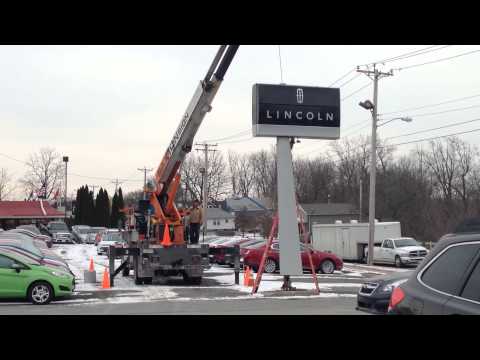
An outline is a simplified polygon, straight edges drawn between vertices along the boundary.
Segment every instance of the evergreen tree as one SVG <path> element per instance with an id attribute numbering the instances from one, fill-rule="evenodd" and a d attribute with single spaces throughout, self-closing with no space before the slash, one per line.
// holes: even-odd
<path id="1" fill-rule="evenodd" d="M 118 197 L 118 206 L 119 210 L 121 210 L 125 208 L 125 205 L 123 197 L 123 193 L 121 187 L 119 188 Z M 125 225 L 126 219 L 125 213 L 120 211 L 119 214 L 119 218 L 121 222 L 121 225 L 122 229 Z"/>
<path id="2" fill-rule="evenodd" d="M 110 219 L 110 202 L 107 190 L 104 190 L 103 209 L 103 223 L 105 227 L 109 227 Z"/>
<path id="3" fill-rule="evenodd" d="M 101 212 L 103 197 L 103 190 L 101 187 L 99 191 L 97 194 L 94 209 L 94 222 L 95 226 L 103 226 L 102 223 L 103 219 L 102 218 L 102 210 Z"/>
<path id="4" fill-rule="evenodd" d="M 74 221 L 76 225 L 79 225 L 80 223 L 81 213 L 82 207 L 81 197 L 83 186 L 81 188 L 77 190 L 76 199 L 75 214 Z"/>
<path id="5" fill-rule="evenodd" d="M 87 212 L 85 218 L 86 224 L 90 226 L 95 226 L 95 207 L 94 203 L 93 192 L 92 191 L 88 191 L 88 186 L 87 189 L 86 194 Z"/>
<path id="6" fill-rule="evenodd" d="M 112 203 L 110 221 L 110 227 L 113 228 L 117 228 L 118 226 L 119 217 L 119 213 L 118 198 L 117 193 L 115 193 L 112 199 Z"/>

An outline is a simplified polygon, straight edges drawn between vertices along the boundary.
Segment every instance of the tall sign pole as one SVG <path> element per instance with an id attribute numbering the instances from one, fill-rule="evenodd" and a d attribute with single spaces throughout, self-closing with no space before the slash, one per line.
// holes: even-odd
<path id="1" fill-rule="evenodd" d="M 253 112 L 252 131 L 254 137 L 277 137 L 277 187 L 278 209 L 278 231 L 280 267 L 280 271 L 284 278 L 283 290 L 294 290 L 290 281 L 290 276 L 303 274 L 302 264 L 300 252 L 300 238 L 297 213 L 291 144 L 291 138 L 330 139 L 338 139 L 340 135 L 340 89 L 284 85 L 256 84 L 253 87 Z"/>

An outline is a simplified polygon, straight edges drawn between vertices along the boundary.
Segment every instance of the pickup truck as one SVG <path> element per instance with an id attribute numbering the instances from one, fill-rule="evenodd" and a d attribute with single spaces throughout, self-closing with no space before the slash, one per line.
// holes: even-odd
<path id="1" fill-rule="evenodd" d="M 374 250 L 374 257 L 373 259 L 374 263 L 394 264 L 397 267 L 401 267 L 405 265 L 418 265 L 425 257 L 428 253 L 427 249 L 419 245 L 419 244 L 415 239 L 406 237 L 394 238 L 386 239 L 379 245 L 375 245 Z M 368 258 L 368 247 L 365 250 L 365 258 Z"/>

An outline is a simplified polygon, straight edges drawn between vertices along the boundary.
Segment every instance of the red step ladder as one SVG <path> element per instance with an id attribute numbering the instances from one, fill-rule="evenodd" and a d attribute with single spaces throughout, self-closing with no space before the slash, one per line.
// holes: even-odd
<path id="1" fill-rule="evenodd" d="M 253 294 L 257 293 L 262 277 L 268 252 L 270 249 L 276 232 L 278 227 L 279 220 L 278 213 L 274 216 L 269 237 L 266 244 L 265 248 L 259 267 L 252 291 L 252 295 Z M 320 291 L 317 278 L 316 273 L 311 255 L 311 248 L 307 246 L 307 252 L 314 282 L 316 289 L 316 295 L 320 294 Z M 303 216 L 299 208 L 297 201 L 297 214 L 300 218 L 302 233 L 305 234 L 305 230 L 303 222 Z"/>

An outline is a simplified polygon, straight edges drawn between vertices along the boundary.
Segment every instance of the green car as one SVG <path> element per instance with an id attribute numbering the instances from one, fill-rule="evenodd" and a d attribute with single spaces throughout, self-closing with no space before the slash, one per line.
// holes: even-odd
<path id="1" fill-rule="evenodd" d="M 53 298 L 69 296 L 72 294 L 75 285 L 74 276 L 59 269 L 43 265 L 35 260 L 23 256 L 13 251 L 0 249 L 0 298 L 26 298 L 34 304 L 41 305 L 48 304 Z"/>

